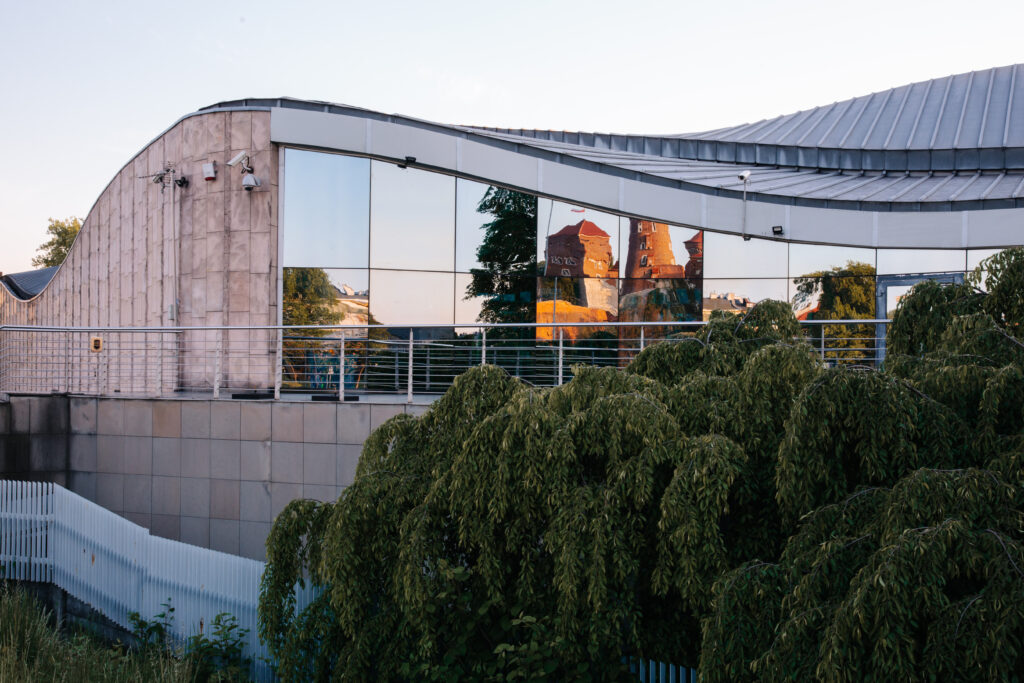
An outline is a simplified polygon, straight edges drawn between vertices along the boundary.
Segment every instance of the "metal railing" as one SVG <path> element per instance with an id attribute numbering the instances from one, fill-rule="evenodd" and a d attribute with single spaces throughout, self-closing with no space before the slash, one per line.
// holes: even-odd
<path id="1" fill-rule="evenodd" d="M 193 635 L 209 631 L 215 617 L 222 612 L 236 617 L 239 627 L 248 630 L 243 654 L 252 660 L 251 676 L 260 681 L 274 678 L 267 658 L 268 652 L 257 636 L 257 612 L 260 580 L 265 563 L 150 535 L 147 530 L 55 484 L 0 480 L 0 578 L 53 583 L 123 628 L 131 630 L 130 613 L 137 613 L 144 619 L 153 621 L 167 603 L 175 609 L 168 633 L 179 646 Z M 314 598 L 312 589 L 297 591 L 297 608 L 302 609 Z"/>
<path id="2" fill-rule="evenodd" d="M 0 326 L 0 393 L 174 396 L 183 392 L 210 395 L 215 398 L 241 394 L 280 397 L 282 393 L 295 392 L 348 401 L 361 395 L 391 395 L 411 401 L 415 395 L 443 393 L 456 376 L 478 364 L 495 364 L 534 386 L 555 386 L 570 380 L 573 364 L 624 367 L 650 343 L 673 343 L 688 337 L 701 336 L 704 321 L 679 322 L 555 323 L 396 326 L 392 325 L 197 327 L 106 327 L 84 328 Z M 827 364 L 850 363 L 876 366 L 884 359 L 884 336 L 889 320 L 882 319 L 801 322 L 806 337 Z"/>

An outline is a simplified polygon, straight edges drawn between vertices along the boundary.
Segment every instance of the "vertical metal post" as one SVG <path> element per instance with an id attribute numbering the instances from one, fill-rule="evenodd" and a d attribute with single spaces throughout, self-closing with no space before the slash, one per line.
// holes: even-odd
<path id="1" fill-rule="evenodd" d="M 481 345 L 481 365 L 486 365 L 486 328 L 482 328 Z"/>
<path id="2" fill-rule="evenodd" d="M 640 350 L 643 351 L 645 347 L 645 333 L 643 325 L 640 325 Z"/>
<path id="3" fill-rule="evenodd" d="M 344 333 L 342 333 L 339 350 L 339 381 L 338 398 L 340 402 L 344 402 L 345 394 L 345 344 Z"/>
<path id="4" fill-rule="evenodd" d="M 217 400 L 220 396 L 220 390 L 222 378 L 223 329 L 218 329 L 216 334 L 215 353 L 215 366 L 213 390 L 213 398 Z"/>
<path id="5" fill-rule="evenodd" d="M 819 325 L 819 330 L 821 334 L 820 353 L 822 362 L 826 361 L 825 360 L 825 329 L 824 325 Z"/>
<path id="6" fill-rule="evenodd" d="M 275 367 L 274 372 L 274 396 L 275 400 L 279 400 L 281 395 L 281 391 L 283 376 L 283 330 L 279 329 L 276 332 Z"/>
<path id="7" fill-rule="evenodd" d="M 413 399 L 413 351 L 414 335 L 413 330 L 411 327 L 409 331 L 408 356 L 408 371 L 407 394 L 407 403 L 412 403 Z"/>
<path id="8" fill-rule="evenodd" d="M 557 383 L 559 386 L 563 384 L 563 334 L 564 328 L 558 327 L 559 334 L 558 355 L 558 379 Z"/>

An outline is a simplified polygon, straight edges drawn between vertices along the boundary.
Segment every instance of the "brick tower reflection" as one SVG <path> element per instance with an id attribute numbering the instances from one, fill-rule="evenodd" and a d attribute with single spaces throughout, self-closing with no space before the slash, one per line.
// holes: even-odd
<path id="1" fill-rule="evenodd" d="M 702 241 L 703 233 L 699 231 L 689 240 L 684 243 L 690 258 L 685 266 L 676 263 L 668 224 L 630 218 L 626 265 L 624 273 L 623 294 L 627 294 L 652 287 L 649 279 L 676 279 L 689 278 L 696 279 L 702 277 Z"/>

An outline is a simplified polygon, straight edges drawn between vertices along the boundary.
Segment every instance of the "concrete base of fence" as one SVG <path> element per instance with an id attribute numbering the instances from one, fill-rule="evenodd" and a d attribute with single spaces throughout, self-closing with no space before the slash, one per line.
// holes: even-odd
<path id="1" fill-rule="evenodd" d="M 330 403 L 295 400 L 244 400 L 112 398 L 13 395 L 7 403 L 0 403 L 0 478 L 55 482 L 151 531 L 154 535 L 255 559 L 265 559 L 264 543 L 274 517 L 293 499 L 306 497 L 331 502 L 352 482 L 363 443 L 371 431 L 392 416 L 404 413 L 421 414 L 429 408 L 428 403 L 380 402 Z"/>
<path id="2" fill-rule="evenodd" d="M 133 648 L 137 643 L 134 634 L 109 619 L 89 605 L 54 584 L 25 581 L 11 581 L 37 599 L 43 607 L 51 613 L 55 624 L 64 632 L 79 628 L 95 635 L 110 644 L 121 643 Z"/>

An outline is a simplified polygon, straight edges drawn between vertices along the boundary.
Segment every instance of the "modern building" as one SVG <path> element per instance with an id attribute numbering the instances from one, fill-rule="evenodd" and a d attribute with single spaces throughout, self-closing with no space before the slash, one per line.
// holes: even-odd
<path id="1" fill-rule="evenodd" d="M 593 327 L 562 332 L 569 343 L 603 331 L 604 338 L 635 338 L 637 333 L 600 325 L 706 319 L 712 309 L 741 312 L 765 297 L 792 301 L 805 317 L 819 313 L 803 278 L 817 274 L 855 278 L 882 295 L 866 318 L 885 313 L 916 276 L 960 277 L 999 249 L 1024 243 L 1024 82 L 1024 65 L 1014 65 L 916 83 L 755 123 L 692 134 L 640 135 L 487 128 L 442 124 L 330 103 L 281 98 L 225 101 L 184 116 L 128 161 L 96 200 L 65 263 L 51 273 L 0 277 L 0 393 L 226 398 L 231 392 L 287 392 L 295 375 L 288 354 L 301 344 L 272 326 L 316 322 L 383 325 L 373 344 L 475 335 L 474 323 L 593 323 Z M 324 364 L 325 387 L 364 386 L 364 376 L 337 380 L 338 355 Z M 531 327 L 519 334 L 555 342 L 557 327 Z M 252 425 L 251 441 L 277 441 L 275 434 Z M 227 426 L 221 438 L 247 440 Z M 306 354 L 304 368 L 322 362 Z M 333 475 L 335 494 L 344 477 Z"/>

